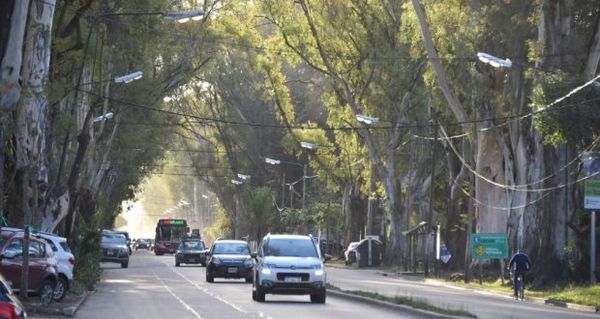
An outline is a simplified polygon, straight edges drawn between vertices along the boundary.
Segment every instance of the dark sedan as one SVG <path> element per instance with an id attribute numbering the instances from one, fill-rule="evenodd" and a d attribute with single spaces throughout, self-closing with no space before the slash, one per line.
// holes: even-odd
<path id="1" fill-rule="evenodd" d="M 200 264 L 204 266 L 206 265 L 206 253 L 205 249 L 204 242 L 198 239 L 187 239 L 180 242 L 175 255 L 175 266 L 178 267 L 182 264 Z"/>
<path id="2" fill-rule="evenodd" d="M 207 255 L 206 282 L 213 282 L 215 277 L 228 278 L 245 278 L 247 283 L 252 283 L 252 272 L 254 261 L 251 256 L 250 249 L 247 242 L 238 240 L 216 240 Z"/>

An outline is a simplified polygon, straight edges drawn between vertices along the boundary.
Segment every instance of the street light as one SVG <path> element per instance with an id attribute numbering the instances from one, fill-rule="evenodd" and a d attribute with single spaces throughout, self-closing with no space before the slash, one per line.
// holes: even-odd
<path id="1" fill-rule="evenodd" d="M 184 23 L 190 21 L 190 20 L 197 21 L 198 21 L 202 19 L 204 15 L 204 11 L 200 9 L 195 10 L 186 11 L 178 12 L 168 12 L 162 13 L 162 17 L 167 20 L 174 20 L 180 23 Z"/>
<path id="2" fill-rule="evenodd" d="M 233 179 L 232 178 L 231 183 L 235 185 L 239 185 L 243 184 L 243 182 L 239 180 L 235 179 Z"/>
<path id="3" fill-rule="evenodd" d="M 109 119 L 113 118 L 114 114 L 113 112 L 108 112 L 104 114 L 93 119 L 94 124 L 95 123 L 108 120 Z"/>
<path id="4" fill-rule="evenodd" d="M 143 75 L 143 72 L 141 71 L 137 71 L 123 76 L 116 77 L 114 80 L 115 83 L 129 83 L 136 80 L 141 79 Z"/>
<path id="5" fill-rule="evenodd" d="M 493 67 L 497 68 L 501 67 L 505 67 L 509 68 L 512 67 L 512 61 L 509 59 L 503 59 L 499 58 L 487 53 L 479 52 L 477 54 L 478 59 L 483 62 L 489 64 Z"/>
<path id="6" fill-rule="evenodd" d="M 243 181 L 250 179 L 251 176 L 250 175 L 240 174 L 242 173 L 237 173 L 237 177 Z"/>
<path id="7" fill-rule="evenodd" d="M 368 125 L 373 125 L 378 123 L 379 122 L 379 118 L 375 117 L 372 117 L 360 114 L 357 114 L 356 117 L 357 121 L 364 123 Z"/>
<path id="8" fill-rule="evenodd" d="M 279 160 L 278 160 L 270 158 L 266 157 L 268 158 L 265 158 L 265 162 L 268 164 L 273 165 L 278 165 L 282 162 Z"/>
<path id="9" fill-rule="evenodd" d="M 318 145 L 314 143 L 302 141 L 301 144 L 300 142 L 302 148 L 308 149 L 310 150 L 314 150 L 316 149 Z"/>

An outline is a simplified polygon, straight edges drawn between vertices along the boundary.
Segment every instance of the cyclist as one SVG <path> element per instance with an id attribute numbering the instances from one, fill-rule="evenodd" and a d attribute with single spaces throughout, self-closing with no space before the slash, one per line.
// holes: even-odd
<path id="1" fill-rule="evenodd" d="M 517 281 L 518 275 L 524 280 L 525 273 L 531 269 L 531 263 L 528 256 L 524 252 L 521 248 L 511 258 L 508 265 L 509 269 L 513 272 L 514 276 L 513 284 L 514 294 L 515 297 L 518 298 L 518 290 Z"/>

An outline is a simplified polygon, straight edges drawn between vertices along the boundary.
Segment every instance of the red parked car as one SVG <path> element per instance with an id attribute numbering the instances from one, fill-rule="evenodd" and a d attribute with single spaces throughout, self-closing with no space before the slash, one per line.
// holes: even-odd
<path id="1" fill-rule="evenodd" d="M 27 316 L 25 309 L 20 301 L 17 297 L 12 291 L 9 284 L 1 274 L 0 276 L 0 318 L 5 319 L 15 319 L 26 318 Z"/>
<path id="2" fill-rule="evenodd" d="M 52 301 L 54 288 L 57 281 L 57 272 L 56 270 L 57 262 L 52 249 L 46 241 L 34 235 L 31 235 L 29 245 L 29 271 L 28 292 L 38 295 L 42 304 L 47 305 Z M 23 232 L 16 232 L 12 233 L 2 233 L 0 240 L 0 272 L 9 283 L 13 290 L 18 291 L 20 287 L 23 257 Z"/>

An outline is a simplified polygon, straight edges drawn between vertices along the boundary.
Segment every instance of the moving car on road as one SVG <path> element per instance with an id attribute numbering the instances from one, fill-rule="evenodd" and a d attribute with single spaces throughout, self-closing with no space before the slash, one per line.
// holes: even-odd
<path id="1" fill-rule="evenodd" d="M 310 294 L 310 300 L 314 303 L 325 303 L 326 297 L 326 272 L 319 250 L 311 236 L 299 235 L 274 235 L 268 234 L 263 239 L 255 256 L 257 261 L 253 271 L 254 280 L 252 290 L 252 297 L 254 301 L 264 302 L 266 293 L 277 294 Z M 324 259 L 329 260 L 332 256 L 325 254 Z"/>
<path id="2" fill-rule="evenodd" d="M 129 253 L 127 244 L 127 240 L 124 235 L 116 233 L 109 231 L 103 231 L 102 235 L 101 244 L 102 253 L 101 262 L 109 262 L 120 263 L 122 268 L 127 268 L 129 261 Z"/>
<path id="3" fill-rule="evenodd" d="M 238 240 L 216 240 L 207 254 L 206 277 L 206 282 L 213 282 L 215 277 L 230 278 L 245 278 L 247 283 L 252 282 L 252 269 L 255 261 L 252 259 L 250 249 L 246 241 Z"/>
<path id="4" fill-rule="evenodd" d="M 144 238 L 140 238 L 139 240 L 138 238 L 134 245 L 135 250 L 143 249 L 150 250 L 151 244 L 151 239 Z"/>
<path id="5" fill-rule="evenodd" d="M 185 239 L 181 241 L 177 249 L 175 256 L 175 266 L 178 267 L 183 263 L 188 264 L 201 264 L 202 266 L 206 266 L 206 252 L 204 243 L 201 239 L 191 238 L 189 239 Z"/>

